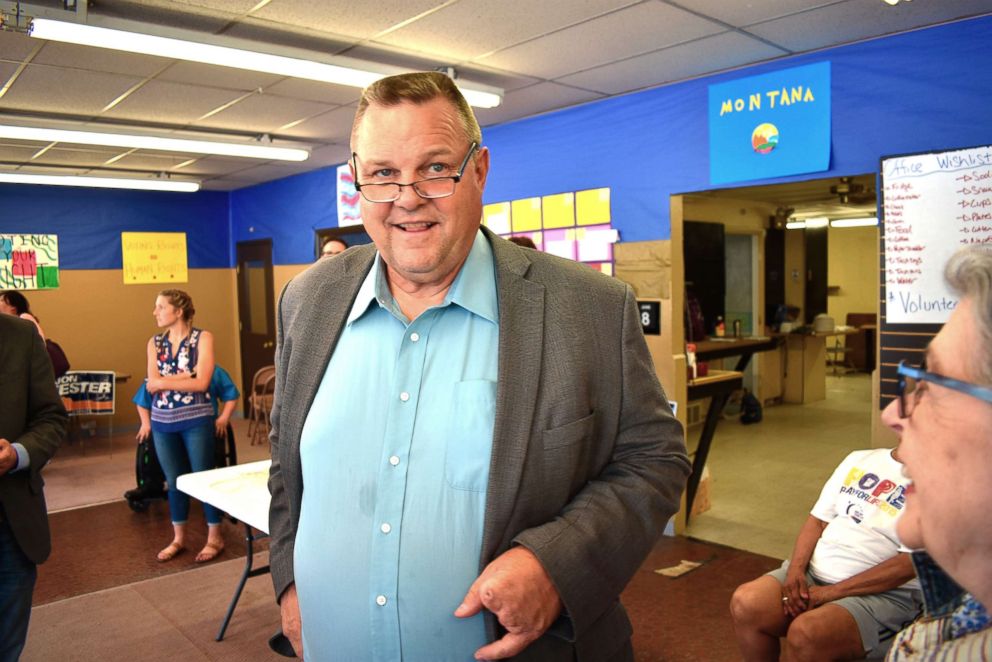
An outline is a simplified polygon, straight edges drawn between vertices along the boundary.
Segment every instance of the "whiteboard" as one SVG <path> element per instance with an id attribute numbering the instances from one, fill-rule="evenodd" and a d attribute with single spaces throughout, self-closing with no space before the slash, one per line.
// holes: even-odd
<path id="1" fill-rule="evenodd" d="M 943 324 L 957 303 L 957 297 L 945 286 L 942 269 L 953 253 L 963 246 L 992 243 L 992 147 L 985 146 L 951 151 L 882 158 L 886 322 L 890 324 Z"/>

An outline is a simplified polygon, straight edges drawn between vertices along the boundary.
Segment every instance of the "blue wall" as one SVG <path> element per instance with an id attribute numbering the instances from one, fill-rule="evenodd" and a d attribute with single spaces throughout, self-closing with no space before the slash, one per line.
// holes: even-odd
<path id="1" fill-rule="evenodd" d="M 985 17 L 802 56 L 607 100 L 485 129 L 483 138 L 492 151 L 492 167 L 485 197 L 487 203 L 591 188 L 610 187 L 614 227 L 619 228 L 622 242 L 669 238 L 669 196 L 710 189 L 708 161 L 707 88 L 710 84 L 825 60 L 832 62 L 832 153 L 830 170 L 801 176 L 743 182 L 744 186 L 876 172 L 881 156 L 992 143 L 992 50 L 987 39 L 992 32 L 992 17 Z M 183 231 L 189 233 L 190 267 L 232 267 L 234 242 L 272 237 L 275 264 L 299 264 L 313 262 L 313 229 L 336 226 L 335 168 L 327 168 L 232 192 L 185 194 L 111 191 L 29 186 L 0 186 L 0 232 L 59 233 L 63 269 L 121 268 L 119 231 Z"/>
<path id="2" fill-rule="evenodd" d="M 200 192 L 191 194 L 10 184 L 0 186 L 0 233 L 58 234 L 60 269 L 122 269 L 120 232 L 187 232 L 188 266 L 192 268 L 225 268 L 232 267 L 229 192 Z"/>
<path id="3" fill-rule="evenodd" d="M 832 154 L 830 171 L 799 176 L 743 182 L 744 186 L 876 172 L 880 156 L 974 145 L 992 142 L 992 51 L 987 37 L 992 33 L 992 17 L 985 17 L 791 58 L 732 72 L 602 101 L 533 118 L 484 129 L 484 141 L 492 151 L 492 166 L 485 196 L 486 203 L 606 186 L 611 188 L 613 224 L 626 242 L 669 238 L 669 195 L 710 189 L 708 160 L 707 89 L 710 84 L 825 60 L 832 62 Z M 312 228 L 337 226 L 333 168 L 231 193 L 235 239 L 273 237 L 276 263 L 305 263 L 313 260 Z"/>

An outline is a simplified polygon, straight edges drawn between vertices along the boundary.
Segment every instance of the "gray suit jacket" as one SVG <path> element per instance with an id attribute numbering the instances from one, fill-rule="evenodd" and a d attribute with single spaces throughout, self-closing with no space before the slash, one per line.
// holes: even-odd
<path id="1" fill-rule="evenodd" d="M 55 386 L 53 370 L 45 345 L 33 323 L 8 315 L 0 314 L 0 403 L 0 437 L 23 444 L 30 458 L 30 469 L 0 475 L 0 504 L 14 536 L 23 552 L 33 563 L 40 564 L 49 557 L 51 546 L 41 470 L 55 452 L 64 437 L 68 422 L 68 417 Z"/>
<path id="2" fill-rule="evenodd" d="M 657 379 L 643 336 L 631 287 L 576 263 L 517 246 L 485 231 L 494 251 L 500 316 L 497 400 L 480 569 L 514 544 L 524 545 L 540 559 L 560 594 L 565 612 L 548 633 L 516 658 L 522 660 L 610 660 L 629 640 L 631 625 L 617 598 L 677 509 L 689 468 L 681 426 L 674 418 Z M 357 292 L 373 261 L 375 248 L 368 244 L 316 264 L 287 285 L 279 304 L 276 362 L 277 374 L 271 438 L 273 460 L 269 483 L 272 496 L 270 565 L 277 597 L 294 581 L 293 550 L 303 490 L 299 445 L 303 425 Z M 502 635 L 495 617 L 486 614 L 491 639 Z"/>

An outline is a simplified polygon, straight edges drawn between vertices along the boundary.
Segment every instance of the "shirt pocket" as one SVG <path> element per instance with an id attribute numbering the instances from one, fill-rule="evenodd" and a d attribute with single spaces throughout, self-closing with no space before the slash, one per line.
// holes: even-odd
<path id="1" fill-rule="evenodd" d="M 453 408 L 446 427 L 445 478 L 449 486 L 457 489 L 484 493 L 487 487 L 492 445 L 495 410 L 496 382 L 488 380 L 470 380 L 456 383 L 452 400 Z"/>

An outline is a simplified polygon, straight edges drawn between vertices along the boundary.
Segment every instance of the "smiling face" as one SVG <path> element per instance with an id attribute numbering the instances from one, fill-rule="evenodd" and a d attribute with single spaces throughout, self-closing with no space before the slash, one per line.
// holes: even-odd
<path id="1" fill-rule="evenodd" d="M 386 263 L 390 283 L 417 287 L 450 285 L 469 252 L 481 222 L 483 190 L 488 170 L 488 150 L 481 148 L 468 162 L 461 180 L 450 197 L 424 200 L 410 187 L 403 187 L 397 200 L 390 203 L 373 203 L 361 198 L 361 211 L 365 228 Z M 357 179 L 361 184 L 391 182 L 409 183 L 427 178 L 455 174 L 471 145 L 451 103 L 441 98 L 418 104 L 404 102 L 390 106 L 370 104 L 354 133 L 353 149 L 357 156 Z"/>
<path id="2" fill-rule="evenodd" d="M 992 426 L 992 405 L 967 394 L 924 381 L 910 418 L 899 418 L 898 400 L 890 403 L 883 412 L 882 421 L 900 435 L 900 457 L 914 485 L 908 494 L 904 513 L 897 525 L 898 536 L 910 548 L 925 548 L 936 561 L 960 583 L 974 592 L 967 584 L 976 560 L 984 566 L 992 551 Z M 981 383 L 975 372 L 975 348 L 981 347 L 972 300 L 963 299 L 931 344 L 927 353 L 927 371 L 974 383 Z"/>
<path id="3" fill-rule="evenodd" d="M 169 327 L 177 322 L 182 320 L 182 311 L 178 308 L 170 303 L 165 296 L 159 295 L 156 299 L 153 315 L 159 328 L 164 328 Z"/>

